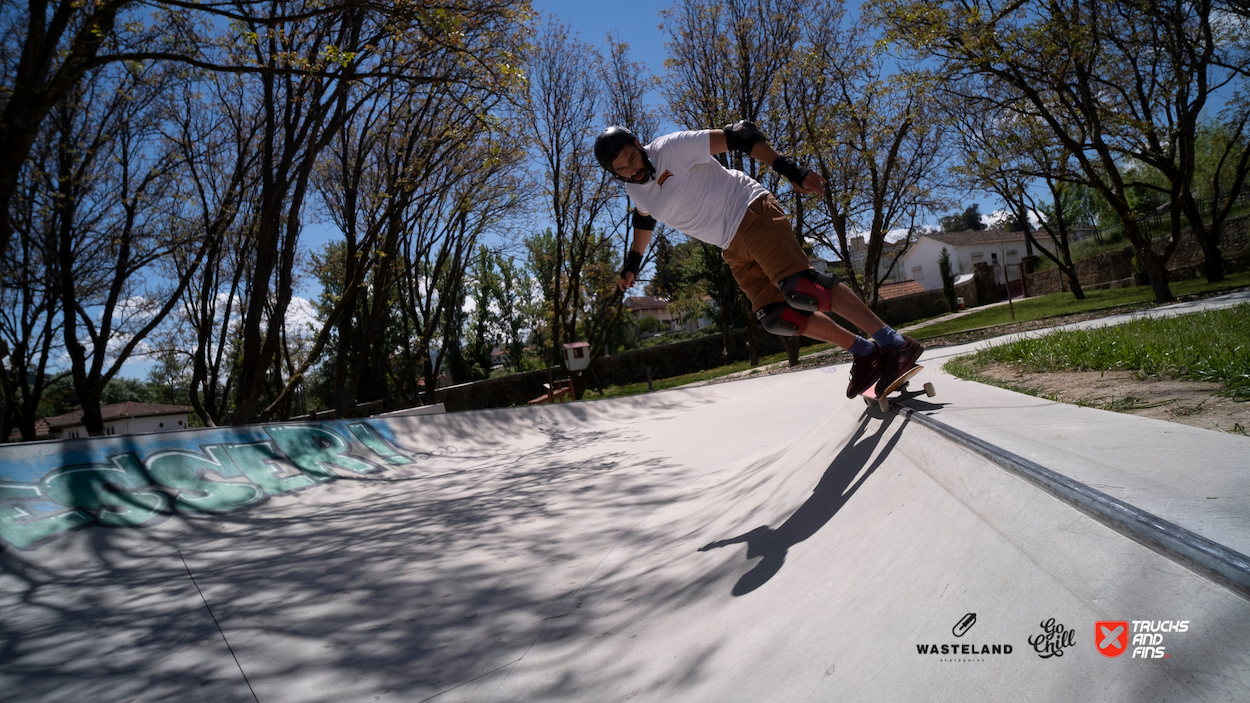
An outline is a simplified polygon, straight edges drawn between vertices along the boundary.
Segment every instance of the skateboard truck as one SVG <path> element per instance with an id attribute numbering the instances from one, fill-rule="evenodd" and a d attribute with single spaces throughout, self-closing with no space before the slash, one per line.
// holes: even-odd
<path id="1" fill-rule="evenodd" d="M 868 406 L 876 404 L 883 413 L 889 413 L 892 404 L 924 395 L 930 397 L 936 396 L 936 392 L 932 383 L 926 382 L 920 390 L 908 390 L 908 386 L 911 379 L 925 367 L 915 366 L 897 380 L 894 384 L 878 397 L 874 388 L 870 388 L 860 395 Z M 895 393 L 899 394 L 891 400 L 890 395 Z"/>

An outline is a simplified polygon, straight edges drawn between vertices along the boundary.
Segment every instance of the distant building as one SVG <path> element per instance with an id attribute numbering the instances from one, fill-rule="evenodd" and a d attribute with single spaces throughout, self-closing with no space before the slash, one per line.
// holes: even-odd
<path id="1" fill-rule="evenodd" d="M 625 305 L 636 320 L 651 316 L 660 321 L 667 330 L 674 331 L 694 332 L 711 324 L 709 320 L 701 317 L 697 320 L 684 323 L 678 315 L 671 311 L 669 301 L 664 299 L 650 296 L 638 296 L 626 298 Z M 709 303 L 713 300 L 710 296 L 705 296 L 704 301 Z"/>
<path id="2" fill-rule="evenodd" d="M 46 420 L 42 418 L 38 418 L 35 424 L 35 436 L 32 441 L 39 441 L 49 439 L 49 428 Z M 17 442 L 22 440 L 20 429 L 14 428 L 9 435 L 8 441 L 13 442 Z"/>
<path id="3" fill-rule="evenodd" d="M 625 304 L 635 319 L 641 319 L 645 317 L 654 317 L 670 329 L 675 318 L 673 313 L 669 311 L 669 300 L 648 296 L 634 296 L 626 299 Z"/>
<path id="4" fill-rule="evenodd" d="M 907 274 L 903 271 L 901 262 L 891 267 L 907 247 L 907 239 L 900 239 L 893 242 L 884 242 L 877 269 L 877 278 L 882 280 L 886 283 L 902 281 L 908 278 Z M 868 245 L 866 240 L 861 237 L 855 236 L 848 239 L 848 248 L 850 256 L 849 265 L 859 277 L 864 274 L 864 262 L 866 258 Z"/>
<path id="5" fill-rule="evenodd" d="M 907 277 L 918 282 L 927 290 L 942 288 L 939 261 L 943 247 L 949 251 L 953 275 L 971 274 L 976 263 L 984 262 L 994 267 L 997 281 L 1001 284 L 1006 280 L 1017 281 L 1021 274 L 1019 266 L 1027 251 L 1024 232 L 1011 232 L 1000 230 L 986 230 L 946 233 L 923 233 L 903 257 L 898 269 Z M 1071 229 L 1069 241 L 1073 242 L 1093 236 L 1097 230 L 1088 226 L 1076 226 Z M 1048 235 L 1043 231 L 1034 231 L 1034 240 L 1047 249 L 1053 246 Z"/>
<path id="6" fill-rule="evenodd" d="M 1025 236 L 1023 232 L 1009 232 L 1001 230 L 985 230 L 947 233 L 930 233 L 922 234 L 903 257 L 899 267 L 912 279 L 926 290 L 940 289 L 942 285 L 939 262 L 943 248 L 949 252 L 953 275 L 971 274 L 975 264 L 984 262 L 994 267 L 999 282 L 1018 280 L 1020 276 L 1019 264 L 1025 255 Z"/>
<path id="7" fill-rule="evenodd" d="M 165 432 L 188 428 L 188 414 L 192 408 L 182 406 L 129 402 L 101 406 L 105 435 L 121 435 Z M 47 419 L 48 439 L 75 439 L 89 436 L 82 421 L 83 413 L 81 409 L 63 415 Z"/>

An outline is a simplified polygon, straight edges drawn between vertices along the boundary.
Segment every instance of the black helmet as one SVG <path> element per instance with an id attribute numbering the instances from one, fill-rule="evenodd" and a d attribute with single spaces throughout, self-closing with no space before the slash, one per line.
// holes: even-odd
<path id="1" fill-rule="evenodd" d="M 624 126 L 610 126 L 598 135 L 595 141 L 594 148 L 595 157 L 602 167 L 620 180 L 626 180 L 619 177 L 612 168 L 612 159 L 621 148 L 627 145 L 633 144 L 639 140 L 634 133 Z M 654 168 L 651 163 L 645 149 L 642 149 L 644 163 L 649 175 L 641 182 L 645 182 L 654 178 Z"/>

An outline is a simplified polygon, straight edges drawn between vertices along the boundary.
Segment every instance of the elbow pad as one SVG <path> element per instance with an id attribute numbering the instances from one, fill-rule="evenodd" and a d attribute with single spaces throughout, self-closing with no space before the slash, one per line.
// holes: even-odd
<path id="1" fill-rule="evenodd" d="M 648 215 L 643 215 L 636 207 L 633 212 L 631 224 L 633 229 L 650 231 L 654 229 L 657 223 L 656 219 Z"/>
<path id="2" fill-rule="evenodd" d="M 733 151 L 737 151 L 749 156 L 755 144 L 766 140 L 766 135 L 752 122 L 745 120 L 741 120 L 723 127 L 728 148 Z"/>

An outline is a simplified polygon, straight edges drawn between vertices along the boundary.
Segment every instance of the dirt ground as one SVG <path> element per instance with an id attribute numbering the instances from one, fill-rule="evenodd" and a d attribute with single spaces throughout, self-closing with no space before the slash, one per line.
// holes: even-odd
<path id="1" fill-rule="evenodd" d="M 1250 429 L 1250 402 L 1239 402 L 1218 395 L 1219 384 L 1154 378 L 1140 379 L 1132 371 L 1082 371 L 1039 373 L 1026 372 L 1007 364 L 993 364 L 977 370 L 981 374 L 1019 389 L 1026 389 L 1062 402 L 1084 404 L 1093 407 L 1170 421 L 1207 429 L 1245 435 Z"/>

